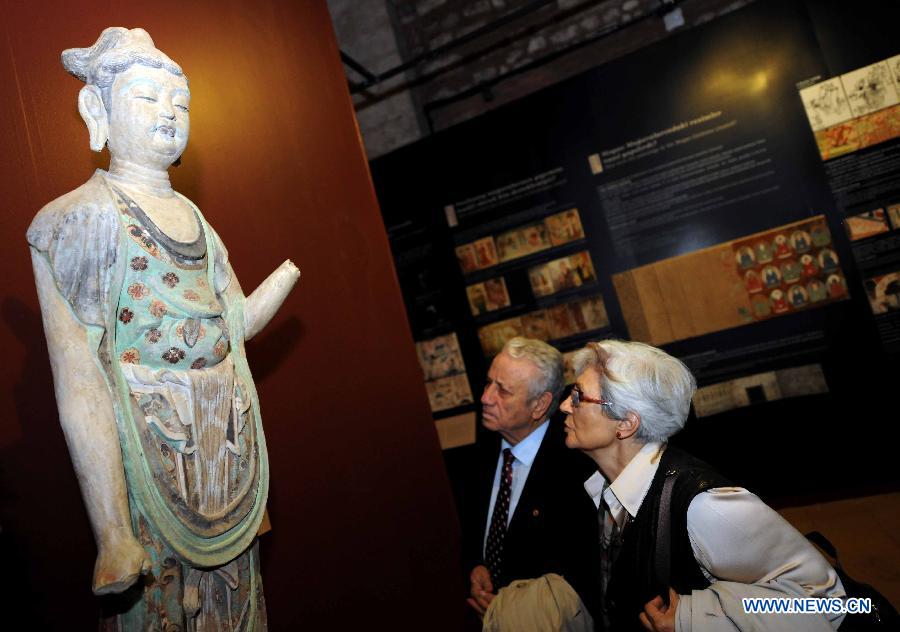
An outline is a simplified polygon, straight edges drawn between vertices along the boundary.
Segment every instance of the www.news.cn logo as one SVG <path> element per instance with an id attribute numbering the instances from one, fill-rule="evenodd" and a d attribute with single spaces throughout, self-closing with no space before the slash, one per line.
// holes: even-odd
<path id="1" fill-rule="evenodd" d="M 845 600 L 838 598 L 783 598 L 742 598 L 742 604 L 745 613 L 760 614 L 842 614 L 869 613 L 872 609 L 871 598 L 849 598 Z"/>

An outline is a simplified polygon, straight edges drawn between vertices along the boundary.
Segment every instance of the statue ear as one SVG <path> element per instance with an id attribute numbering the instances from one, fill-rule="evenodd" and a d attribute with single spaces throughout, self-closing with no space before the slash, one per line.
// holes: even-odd
<path id="1" fill-rule="evenodd" d="M 89 131 L 91 149 L 98 152 L 102 151 L 108 139 L 109 131 L 109 121 L 107 112 L 103 103 L 100 89 L 93 85 L 85 85 L 80 91 L 78 99 L 79 112 Z"/>

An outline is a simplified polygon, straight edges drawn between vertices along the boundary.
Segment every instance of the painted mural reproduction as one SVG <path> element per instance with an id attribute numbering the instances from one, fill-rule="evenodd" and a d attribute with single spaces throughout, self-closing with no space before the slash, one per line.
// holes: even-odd
<path id="1" fill-rule="evenodd" d="M 456 254 L 461 270 L 466 274 L 493 266 L 498 263 L 497 250 L 493 237 L 486 237 L 470 243 L 462 245 L 456 248 Z"/>
<path id="2" fill-rule="evenodd" d="M 814 132 L 821 158 L 825 161 L 887 141 L 900 136 L 900 55 L 899 55 L 802 88 L 800 93 L 811 128 Z"/>
<path id="3" fill-rule="evenodd" d="M 847 283 L 824 216 L 814 217 L 614 275 L 613 279 L 631 337 L 654 344 L 664 344 L 826 305 L 849 298 Z"/>
<path id="4" fill-rule="evenodd" d="M 465 275 L 500 264 L 513 261 L 569 243 L 584 239 L 585 235 L 578 209 L 571 208 L 548 216 L 543 220 L 515 227 L 492 236 L 488 236 L 457 246 L 455 250 L 460 269 Z"/>
<path id="5" fill-rule="evenodd" d="M 698 388 L 692 401 L 697 418 L 713 416 L 734 409 L 789 398 L 828 393 L 828 386 L 821 365 L 814 364 L 743 376 L 743 377 Z"/>
<path id="6" fill-rule="evenodd" d="M 529 275 L 532 291 L 535 297 L 544 297 L 566 290 L 582 287 L 584 285 L 596 282 L 596 274 L 589 252 L 583 251 L 570 256 L 560 258 L 529 268 Z"/>
<path id="7" fill-rule="evenodd" d="M 575 207 L 557 214 L 549 216 L 544 220 L 553 246 L 562 245 L 576 240 L 583 239 L 585 235 L 578 211 Z"/>
<path id="8" fill-rule="evenodd" d="M 830 232 L 822 217 L 810 221 L 793 224 L 731 243 L 738 276 L 743 279 L 752 307 L 753 320 L 764 320 L 774 316 L 802 310 L 848 297 L 846 281 L 833 245 Z"/>
<path id="9" fill-rule="evenodd" d="M 110 149 L 110 168 L 97 170 L 85 184 L 43 207 L 27 232 L 53 373 L 59 415 L 98 548 L 93 580 L 94 594 L 123 593 L 123 608 L 102 622 L 103 629 L 264 630 L 266 619 L 256 536 L 263 522 L 268 491 L 268 459 L 255 386 L 243 346 L 271 320 L 301 275 L 292 262 L 286 260 L 248 297 L 243 294 L 218 235 L 192 202 L 171 187 L 168 170 L 188 144 L 190 91 L 183 69 L 156 47 L 146 30 L 115 27 L 104 30 L 93 47 L 68 49 L 61 54 L 64 68 L 85 83 L 78 96 L 78 109 L 87 126 L 92 150 Z"/>
<path id="10" fill-rule="evenodd" d="M 466 375 L 460 374 L 437 379 L 425 383 L 432 412 L 437 412 L 473 403 L 472 393 Z"/>
<path id="11" fill-rule="evenodd" d="M 543 309 L 532 311 L 517 317 L 504 320 L 480 328 L 478 332 L 484 354 L 489 357 L 497 354 L 509 339 L 516 336 L 523 336 L 548 341 L 556 341 L 573 336 L 604 329 L 610 324 L 602 296 L 596 295 L 581 299 L 573 300 Z"/>
<path id="12" fill-rule="evenodd" d="M 876 209 L 845 218 L 845 225 L 850 241 L 857 241 L 871 237 L 889 231 L 890 227 L 884 209 Z"/>
<path id="13" fill-rule="evenodd" d="M 550 236 L 543 223 L 536 223 L 505 232 L 497 236 L 498 253 L 500 261 L 505 262 L 524 257 L 548 249 L 552 246 Z"/>
<path id="14" fill-rule="evenodd" d="M 471 312 L 473 316 L 478 316 L 482 314 L 495 311 L 510 306 L 510 300 L 505 281 L 503 277 L 499 277 L 486 280 L 483 282 L 467 286 L 466 290 Z"/>
<path id="15" fill-rule="evenodd" d="M 458 373 L 465 372 L 465 367 L 456 334 L 452 333 L 415 343 L 420 363 L 426 381 L 439 378 Z"/>
<path id="16" fill-rule="evenodd" d="M 894 271 L 886 274 L 879 275 L 866 280 L 865 285 L 867 295 L 872 313 L 876 315 L 885 314 L 889 312 L 900 312 L 900 271 Z"/>
<path id="17" fill-rule="evenodd" d="M 424 377 L 432 413 L 474 402 L 466 374 L 466 370 L 456 333 L 451 333 L 415 343 L 417 353 Z"/>

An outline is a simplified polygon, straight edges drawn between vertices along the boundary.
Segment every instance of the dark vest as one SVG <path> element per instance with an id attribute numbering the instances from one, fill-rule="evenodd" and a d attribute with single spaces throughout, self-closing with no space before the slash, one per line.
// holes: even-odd
<path id="1" fill-rule="evenodd" d="M 622 532 L 622 543 L 620 551 L 613 565 L 605 600 L 612 631 L 627 630 L 643 630 L 638 618 L 645 604 L 659 594 L 668 600 L 668 587 L 660 585 L 655 569 L 656 534 L 661 497 L 667 473 L 678 472 L 673 489 L 671 505 L 671 560 L 670 583 L 678 594 L 689 594 L 692 590 L 708 588 L 709 584 L 694 557 L 687 532 L 687 511 L 691 501 L 698 494 L 710 488 L 729 486 L 729 482 L 705 463 L 670 445 L 664 452 L 650 488 L 635 518 L 627 522 Z"/>

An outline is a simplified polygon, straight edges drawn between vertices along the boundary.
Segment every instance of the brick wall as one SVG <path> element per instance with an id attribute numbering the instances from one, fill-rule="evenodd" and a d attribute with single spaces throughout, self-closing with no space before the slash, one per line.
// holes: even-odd
<path id="1" fill-rule="evenodd" d="M 419 139 L 422 134 L 418 111 L 413 101 L 415 94 L 405 87 L 408 77 L 402 74 L 353 96 L 357 118 L 368 156 L 372 158 Z M 376 74 L 397 66 L 404 61 L 399 51 L 389 12 L 390 8 L 384 0 L 328 0 L 327 4 L 341 49 Z M 347 68 L 348 79 L 357 83 L 363 79 L 359 74 Z"/>
<path id="2" fill-rule="evenodd" d="M 384 86 L 356 100 L 357 112 L 371 159 L 432 131 L 446 128 L 666 37 L 670 33 L 663 20 L 660 0 L 556 0 L 475 40 L 424 61 L 391 86 L 390 96 L 383 97 Z M 364 23 L 351 30 L 338 24 L 338 37 L 344 51 L 359 50 L 359 59 L 377 73 L 388 69 L 383 66 L 371 67 L 363 58 L 370 56 L 374 65 L 388 60 L 369 51 L 384 48 L 379 42 L 394 39 L 392 59 L 409 60 L 429 53 L 515 11 L 539 4 L 534 0 L 330 0 L 329 5 L 345 5 L 344 21 Z M 690 28 L 748 4 L 751 0 L 683 0 L 677 4 L 684 23 L 675 30 Z M 382 18 L 372 24 L 368 6 L 379 5 Z M 557 56 L 546 64 L 534 65 L 550 54 Z M 374 29 L 392 28 L 393 34 L 376 33 Z M 571 46 L 582 44 L 579 48 L 566 52 Z"/>

